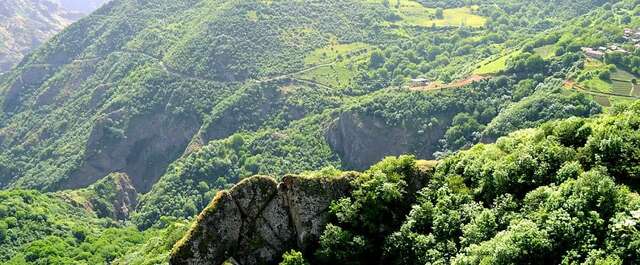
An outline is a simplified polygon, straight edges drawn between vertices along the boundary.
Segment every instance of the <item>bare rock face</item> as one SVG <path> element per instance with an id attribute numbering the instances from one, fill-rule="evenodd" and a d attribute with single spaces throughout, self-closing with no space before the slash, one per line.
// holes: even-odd
<path id="1" fill-rule="evenodd" d="M 123 173 L 116 173 L 114 179 L 116 187 L 116 192 L 114 200 L 114 214 L 113 218 L 117 220 L 128 220 L 130 214 L 133 210 L 137 204 L 137 192 L 130 179 L 129 176 Z"/>
<path id="2" fill-rule="evenodd" d="M 241 265 L 264 264 L 276 264 L 284 252 L 293 248 L 308 249 L 312 243 L 318 240 L 327 222 L 329 214 L 327 210 L 332 201 L 350 194 L 353 175 L 347 175 L 337 178 L 309 178 L 297 176 L 284 176 L 282 183 L 277 184 L 273 178 L 261 176 L 253 177 L 241 182 L 229 191 L 220 192 L 209 206 L 200 214 L 196 223 L 186 236 L 175 246 L 169 264 L 204 264 L 217 265 L 231 259 Z"/>
<path id="3" fill-rule="evenodd" d="M 283 183 L 279 186 L 281 191 L 287 199 L 291 220 L 295 230 L 297 247 L 303 250 L 307 250 L 318 240 L 322 233 L 327 222 L 329 215 L 328 209 L 332 201 L 350 194 L 351 187 L 349 183 L 356 175 L 346 175 L 339 179 L 334 181 L 328 180 L 304 178 L 292 176 L 284 176 Z"/>
<path id="4" fill-rule="evenodd" d="M 345 168 L 356 170 L 364 170 L 387 156 L 395 156 L 405 154 L 414 154 L 425 159 L 434 159 L 433 155 L 438 149 L 440 139 L 444 136 L 447 126 L 434 126 L 428 131 L 421 131 L 420 127 L 415 124 L 410 124 L 399 126 L 390 126 L 381 118 L 362 113 L 348 111 L 343 113 L 330 125 L 325 133 L 325 138 L 330 146 L 340 157 Z M 450 124 L 452 117 L 455 113 L 444 113 L 435 117 L 444 124 Z"/>
<path id="5" fill-rule="evenodd" d="M 177 257 L 181 257 L 180 261 L 174 264 L 222 264 L 227 258 L 236 248 L 240 236 L 242 224 L 242 218 L 240 210 L 228 192 L 223 191 L 218 193 L 212 202 L 199 216 L 196 224 L 179 243 L 183 247 L 175 249 L 173 255 Z"/>
<path id="6" fill-rule="evenodd" d="M 116 110 L 97 120 L 86 143 L 86 151 L 83 163 L 79 168 L 71 173 L 69 179 L 63 184 L 63 188 L 72 189 L 86 187 L 97 180 L 113 172 L 123 172 L 130 176 L 133 184 L 138 191 L 146 193 L 162 174 L 166 171 L 166 167 L 173 161 L 178 158 L 200 126 L 200 122 L 194 117 L 190 115 L 177 115 L 159 110 L 132 116 L 125 110 Z M 128 124 L 123 127 L 119 124 Z"/>

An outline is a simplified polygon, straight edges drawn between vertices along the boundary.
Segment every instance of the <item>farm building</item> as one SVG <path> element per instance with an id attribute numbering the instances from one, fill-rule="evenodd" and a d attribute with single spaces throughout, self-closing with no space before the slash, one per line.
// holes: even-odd
<path id="1" fill-rule="evenodd" d="M 604 52 L 600 50 L 596 50 L 591 48 L 585 47 L 583 47 L 582 50 L 585 54 L 588 57 L 596 59 L 600 59 L 604 58 L 605 52 Z"/>
<path id="2" fill-rule="evenodd" d="M 411 79 L 411 86 L 414 87 L 418 87 L 425 86 L 429 85 L 430 81 L 428 79 L 422 78 L 414 78 L 416 79 Z"/>

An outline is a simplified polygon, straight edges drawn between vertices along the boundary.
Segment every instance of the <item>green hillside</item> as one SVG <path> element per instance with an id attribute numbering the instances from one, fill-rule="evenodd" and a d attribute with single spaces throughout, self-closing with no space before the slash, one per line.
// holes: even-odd
<path id="1" fill-rule="evenodd" d="M 513 33 L 510 39 L 486 33 L 494 30 L 491 19 L 484 28 L 448 28 L 444 31 L 430 27 L 389 25 L 388 21 L 397 21 L 396 10 L 381 3 L 350 1 L 293 2 L 233 1 L 158 1 L 140 2 L 125 0 L 112 2 L 95 13 L 73 25 L 26 59 L 3 79 L 0 117 L 2 150 L 1 185 L 53 190 L 86 186 L 112 172 L 121 171 L 130 175 L 136 188 L 142 192 L 148 191 L 170 164 L 184 152 L 189 143 L 205 144 L 209 141 L 223 139 L 240 130 L 254 131 L 261 127 L 282 128 L 294 120 L 340 106 L 353 96 L 360 96 L 391 85 L 404 85 L 409 78 L 423 76 L 448 82 L 465 76 L 470 61 L 482 60 L 536 32 L 509 28 L 511 21 L 504 21 L 505 34 Z M 305 100 L 283 108 L 246 93 L 246 89 L 257 86 L 263 98 L 313 98 L 321 94 L 326 105 Z M 240 117 L 231 125 L 224 114 L 237 108 L 235 98 L 260 106 L 256 116 Z M 368 46 L 363 55 L 337 54 L 334 61 L 323 49 L 335 49 L 339 45 L 358 43 Z M 487 16 L 496 6 L 483 5 L 472 8 L 477 16 Z M 313 60 L 327 64 L 332 70 L 321 70 L 321 65 L 312 66 Z M 302 87 L 291 92 L 290 85 Z M 409 35 L 398 36 L 399 30 Z"/>

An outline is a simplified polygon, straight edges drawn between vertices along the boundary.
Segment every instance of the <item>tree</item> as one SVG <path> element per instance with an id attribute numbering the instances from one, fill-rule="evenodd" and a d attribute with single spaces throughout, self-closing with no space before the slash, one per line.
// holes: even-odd
<path id="1" fill-rule="evenodd" d="M 444 19 L 444 10 L 441 8 L 437 8 L 435 12 L 435 17 L 438 19 Z"/>
<path id="2" fill-rule="evenodd" d="M 293 250 L 286 252 L 283 256 L 283 261 L 279 264 L 282 265 L 306 265 L 310 264 L 306 262 L 301 252 L 294 250 Z"/>
<path id="3" fill-rule="evenodd" d="M 372 52 L 370 57 L 369 64 L 369 68 L 374 69 L 376 69 L 384 65 L 385 63 L 385 57 L 383 53 L 381 51 L 377 50 L 377 51 Z"/>

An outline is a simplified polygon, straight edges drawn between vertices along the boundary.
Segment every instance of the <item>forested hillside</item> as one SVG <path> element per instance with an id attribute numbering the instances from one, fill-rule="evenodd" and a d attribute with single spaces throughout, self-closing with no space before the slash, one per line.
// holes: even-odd
<path id="1" fill-rule="evenodd" d="M 547 187 L 549 194 L 574 187 L 570 179 L 594 178 L 610 180 L 613 192 L 635 195 L 633 177 L 625 178 L 612 170 L 632 171 L 636 165 L 633 141 L 609 142 L 610 133 L 627 132 L 626 139 L 637 134 L 634 123 L 614 125 L 613 120 L 632 118 L 638 106 L 620 107 L 636 99 L 635 58 L 636 51 L 593 59 L 585 48 L 625 42 L 624 50 L 634 49 L 629 31 L 640 27 L 637 1 L 519 1 L 309 0 L 305 1 L 219 0 L 114 0 L 62 31 L 0 78 L 0 187 L 6 198 L 0 205 L 0 263 L 19 264 L 145 264 L 168 263 L 170 249 L 192 224 L 202 226 L 202 218 L 229 188 L 256 175 L 274 176 L 275 180 L 265 180 L 269 194 L 276 196 L 277 181 L 290 174 L 325 180 L 354 169 L 346 197 L 340 200 L 327 199 L 327 227 L 314 225 L 315 238 L 303 247 L 285 240 L 272 262 L 279 262 L 285 250 L 296 250 L 284 258 L 293 262 L 301 257 L 315 264 L 522 263 L 532 258 L 517 249 L 498 249 L 522 238 L 547 236 L 540 249 L 528 246 L 550 263 L 581 262 L 608 258 L 628 261 L 627 245 L 614 251 L 606 234 L 616 212 L 630 214 L 634 205 L 619 203 L 605 214 L 594 208 L 598 227 L 584 226 L 581 213 L 567 212 L 562 218 L 578 218 L 576 226 L 565 229 L 582 233 L 585 246 L 565 245 L 544 217 L 534 216 L 544 202 L 536 204 L 525 199 L 537 187 Z M 611 154 L 627 155 L 620 169 L 598 151 L 611 142 Z M 386 157 L 406 155 L 439 162 L 418 163 L 407 157 L 377 163 Z M 254 250 L 274 243 L 250 237 Z M 491 227 L 470 227 L 477 222 L 493 222 Z M 178 247 L 176 255 L 198 255 Z M 556 178 L 566 163 L 569 173 Z M 533 237 L 526 230 L 536 226 Z"/>

